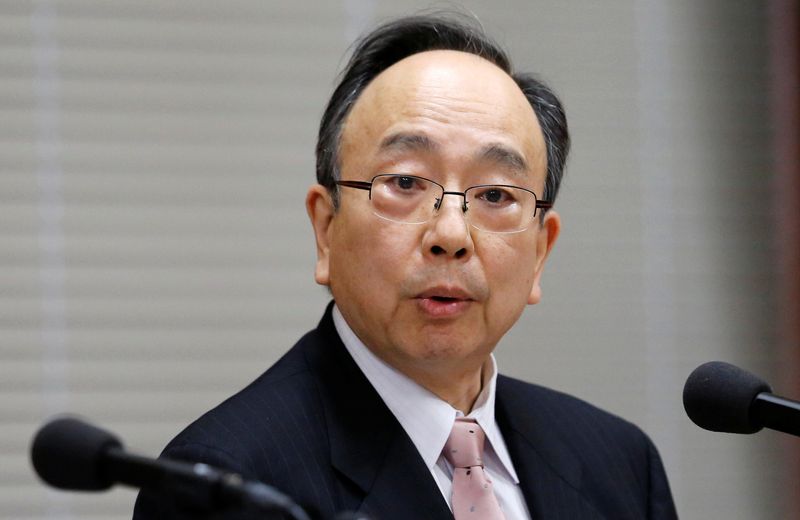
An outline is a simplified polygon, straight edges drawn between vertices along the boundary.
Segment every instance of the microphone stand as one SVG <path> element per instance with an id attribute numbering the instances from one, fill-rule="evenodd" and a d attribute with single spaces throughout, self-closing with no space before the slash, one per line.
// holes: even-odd
<path id="1" fill-rule="evenodd" d="M 105 477 L 114 482 L 120 482 L 140 488 L 169 491 L 178 506 L 192 511 L 210 513 L 218 510 L 220 506 L 227 507 L 242 507 L 254 512 L 267 514 L 278 513 L 287 514 L 293 520 L 311 520 L 306 512 L 286 495 L 265 484 L 255 481 L 245 481 L 239 474 L 222 472 L 206 464 L 200 463 L 193 464 L 165 459 L 154 459 L 130 453 L 119 447 L 112 447 L 105 451 L 104 458 L 114 463 L 103 465 L 106 469 Z"/>

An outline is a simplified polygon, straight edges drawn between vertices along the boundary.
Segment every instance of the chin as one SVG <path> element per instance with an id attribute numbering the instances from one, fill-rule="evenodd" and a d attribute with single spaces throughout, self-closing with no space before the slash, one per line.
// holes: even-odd
<path id="1" fill-rule="evenodd" d="M 444 362 L 461 361 L 474 357 L 481 348 L 477 345 L 471 344 L 461 341 L 456 340 L 451 336 L 446 337 L 434 338 L 429 337 L 422 341 L 412 341 L 410 344 L 414 346 L 404 350 L 406 354 L 418 361 L 424 361 L 433 362 L 440 361 Z M 486 354 L 487 357 L 491 351 L 489 349 Z"/>

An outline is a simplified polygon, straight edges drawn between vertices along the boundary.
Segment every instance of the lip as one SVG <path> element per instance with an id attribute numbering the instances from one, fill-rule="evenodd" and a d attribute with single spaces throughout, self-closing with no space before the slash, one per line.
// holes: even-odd
<path id="1" fill-rule="evenodd" d="M 417 298 L 428 299 L 438 298 L 442 299 L 459 300 L 473 300 L 471 294 L 467 291 L 459 287 L 453 286 L 437 286 L 423 291 L 416 296 Z"/>
<path id="2" fill-rule="evenodd" d="M 468 292 L 460 287 L 442 286 L 426 289 L 415 297 L 418 308 L 426 315 L 432 318 L 451 318 L 456 317 L 462 314 L 470 307 L 474 300 Z"/>

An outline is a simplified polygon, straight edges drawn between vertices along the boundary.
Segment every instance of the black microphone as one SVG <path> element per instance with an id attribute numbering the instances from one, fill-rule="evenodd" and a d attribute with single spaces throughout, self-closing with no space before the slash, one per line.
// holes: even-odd
<path id="1" fill-rule="evenodd" d="M 226 472 L 201 463 L 194 464 L 164 459 L 153 459 L 125 452 L 121 442 L 113 434 L 75 418 L 67 417 L 51 421 L 39 430 L 32 443 L 31 458 L 37 474 L 47 483 L 60 489 L 90 491 L 105 490 L 117 483 L 171 494 L 181 506 L 196 510 L 215 511 L 229 507 L 249 508 L 261 512 L 282 512 L 297 520 L 309 520 L 308 515 L 287 496 L 261 482 L 247 481 L 237 474 Z"/>
<path id="2" fill-rule="evenodd" d="M 758 377 L 742 369 L 728 363 L 716 361 L 706 363 L 696 368 L 689 376 L 684 387 L 683 400 L 685 411 L 691 420 L 700 427 L 710 431 L 748 434 L 757 432 L 765 427 L 800 437 L 800 402 L 795 401 L 774 395 L 770 386 Z"/>

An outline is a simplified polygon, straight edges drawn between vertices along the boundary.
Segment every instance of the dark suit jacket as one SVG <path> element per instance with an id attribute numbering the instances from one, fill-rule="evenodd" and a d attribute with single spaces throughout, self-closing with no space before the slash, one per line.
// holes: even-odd
<path id="1" fill-rule="evenodd" d="M 453 517 L 435 481 L 405 432 L 354 362 L 335 331 L 329 306 L 317 329 L 304 336 L 283 358 L 247 387 L 201 417 L 170 442 L 161 456 L 208 463 L 275 486 L 321 518 L 331 518 L 342 510 L 362 511 L 377 520 L 445 520 Z M 512 458 L 529 511 L 534 519 L 672 519 L 676 514 L 662 463 L 652 442 L 635 426 L 573 397 L 500 375 L 497 383 L 496 418 Z M 175 518 L 168 502 L 143 492 L 137 501 L 134 519 Z"/>

